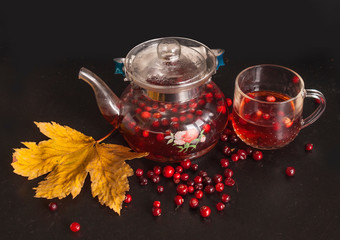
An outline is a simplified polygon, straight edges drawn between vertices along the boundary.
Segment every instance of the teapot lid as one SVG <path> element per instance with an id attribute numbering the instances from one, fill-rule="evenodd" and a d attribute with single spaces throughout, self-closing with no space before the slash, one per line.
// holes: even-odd
<path id="1" fill-rule="evenodd" d="M 140 86 L 147 89 L 165 93 L 175 93 L 179 90 L 191 88 L 196 85 L 200 85 L 209 79 L 216 69 L 216 60 L 215 56 L 209 48 L 198 42 L 187 38 L 171 37 L 167 37 L 148 41 L 138 45 L 129 52 L 125 60 L 126 71 L 128 79 Z"/>

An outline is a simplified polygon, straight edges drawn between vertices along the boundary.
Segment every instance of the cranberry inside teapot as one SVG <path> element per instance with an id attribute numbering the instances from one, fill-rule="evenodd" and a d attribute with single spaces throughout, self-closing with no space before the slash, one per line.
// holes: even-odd
<path id="1" fill-rule="evenodd" d="M 121 99 L 124 104 L 121 110 L 122 119 L 120 127 L 120 131 L 132 149 L 138 152 L 149 152 L 148 158 L 156 161 L 171 162 L 177 162 L 186 159 L 190 159 L 199 157 L 211 150 L 219 140 L 219 136 L 227 124 L 228 114 L 227 106 L 225 98 L 220 89 L 211 81 L 199 87 L 200 93 L 197 97 L 183 102 L 166 102 L 154 100 L 145 95 L 143 89 L 129 86 L 124 92 Z"/>

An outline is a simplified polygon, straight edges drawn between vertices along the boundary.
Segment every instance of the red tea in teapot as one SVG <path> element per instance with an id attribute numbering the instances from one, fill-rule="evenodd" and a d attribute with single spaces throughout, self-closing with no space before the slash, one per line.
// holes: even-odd
<path id="1" fill-rule="evenodd" d="M 125 139 L 134 150 L 140 152 L 149 152 L 148 158 L 157 161 L 179 161 L 188 158 L 195 158 L 204 154 L 214 147 L 219 138 L 219 134 L 226 126 L 228 115 L 227 107 L 224 95 L 213 82 L 201 86 L 202 94 L 185 102 L 163 102 L 152 100 L 145 95 L 142 90 L 127 88 L 122 97 L 124 104 L 122 116 L 126 116 L 122 119 L 120 129 Z"/>
<path id="2" fill-rule="evenodd" d="M 237 135 L 246 143 L 252 146 L 263 149 L 269 149 L 281 147 L 292 141 L 297 135 L 301 127 L 302 118 L 301 117 L 301 113 L 296 113 L 294 101 L 286 102 L 292 98 L 284 94 L 270 91 L 253 91 L 246 94 L 251 98 L 244 98 L 239 105 L 234 106 L 232 116 L 232 124 Z"/>

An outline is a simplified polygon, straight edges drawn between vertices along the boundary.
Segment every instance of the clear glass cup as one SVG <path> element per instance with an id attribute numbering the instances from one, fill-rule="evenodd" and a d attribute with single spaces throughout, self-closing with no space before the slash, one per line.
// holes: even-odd
<path id="1" fill-rule="evenodd" d="M 235 132 L 241 140 L 252 147 L 265 150 L 275 149 L 280 148 L 288 144 L 295 139 L 301 129 L 311 124 L 319 118 L 324 111 L 326 106 L 326 100 L 324 96 L 320 91 L 312 89 L 305 89 L 304 82 L 302 78 L 297 73 L 290 69 L 282 66 L 267 64 L 250 67 L 244 70 L 236 77 L 233 107 L 231 119 Z M 314 112 L 306 118 L 302 118 L 303 106 L 305 97 L 309 97 L 318 99 L 318 106 Z"/>

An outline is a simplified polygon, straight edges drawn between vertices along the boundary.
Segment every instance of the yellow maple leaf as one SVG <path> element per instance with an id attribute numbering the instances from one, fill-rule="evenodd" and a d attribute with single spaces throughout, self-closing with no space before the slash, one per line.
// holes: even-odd
<path id="1" fill-rule="evenodd" d="M 35 123 L 43 134 L 51 139 L 37 143 L 33 142 L 22 142 L 27 148 L 14 149 L 12 165 L 15 173 L 33 179 L 48 173 L 45 180 L 41 181 L 35 189 L 36 193 L 35 197 L 47 198 L 48 199 L 57 198 L 61 199 L 71 194 L 74 199 L 80 192 L 88 173 L 90 173 L 92 194 L 94 197 L 98 196 L 100 203 L 109 207 L 119 214 L 125 197 L 125 192 L 129 190 L 129 186 L 128 177 L 133 175 L 133 171 L 129 165 L 125 163 L 125 160 L 144 157 L 149 153 L 140 153 L 130 152 L 129 148 L 120 145 L 100 143 L 92 138 L 67 126 L 62 126 L 54 122 L 50 123 L 39 123 Z"/>

